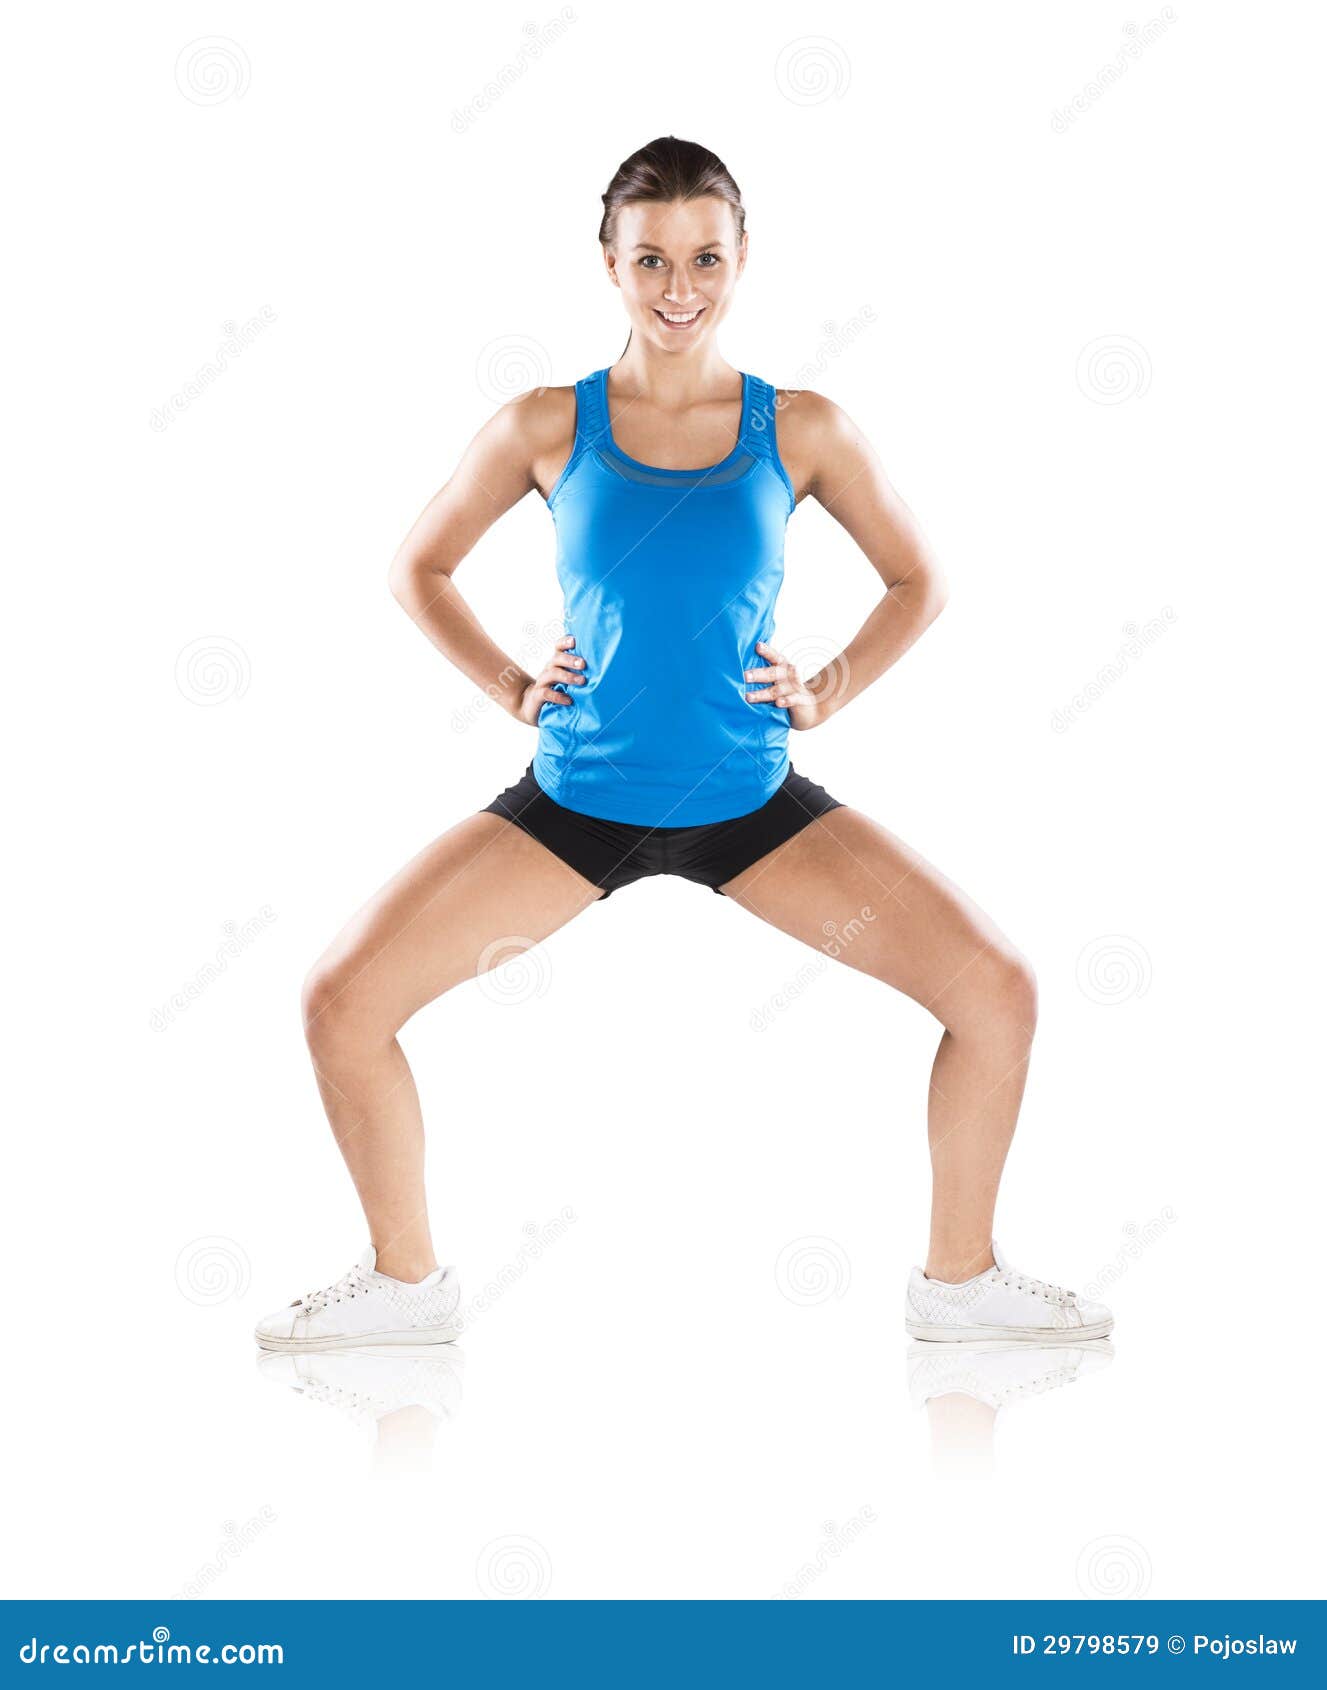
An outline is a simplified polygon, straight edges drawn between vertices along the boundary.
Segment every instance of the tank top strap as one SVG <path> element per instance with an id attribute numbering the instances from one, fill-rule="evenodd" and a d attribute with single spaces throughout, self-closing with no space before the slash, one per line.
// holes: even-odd
<path id="1" fill-rule="evenodd" d="M 775 433 L 776 405 L 776 391 L 771 384 L 749 373 L 745 379 L 746 400 L 742 425 L 742 444 L 755 455 L 764 458 L 777 465 L 778 461 Z"/>
<path id="2" fill-rule="evenodd" d="M 750 374 L 745 376 L 746 398 L 741 440 L 742 445 L 754 456 L 765 461 L 783 486 L 788 502 L 788 515 L 795 509 L 797 501 L 795 491 L 779 453 L 776 430 L 778 402 L 777 391 L 772 384 Z"/>
<path id="3" fill-rule="evenodd" d="M 591 446 L 598 447 L 609 437 L 609 424 L 607 411 L 605 386 L 607 371 L 606 367 L 581 378 L 576 384 L 576 450 L 578 456 L 581 449 Z"/>
<path id="4" fill-rule="evenodd" d="M 575 411 L 575 431 L 571 453 L 548 498 L 549 508 L 553 508 L 560 491 L 589 452 L 600 447 L 608 433 L 603 383 L 606 372 L 601 369 L 579 379 L 574 385 Z"/>

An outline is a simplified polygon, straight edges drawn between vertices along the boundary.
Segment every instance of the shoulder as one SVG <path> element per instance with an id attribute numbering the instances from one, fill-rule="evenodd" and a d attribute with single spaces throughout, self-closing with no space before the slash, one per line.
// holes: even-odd
<path id="1" fill-rule="evenodd" d="M 510 449 L 519 449 L 533 457 L 554 450 L 574 433 L 576 412 L 576 391 L 574 385 L 537 387 L 516 394 L 496 411 L 485 426 L 485 431 L 497 442 Z"/>
<path id="2" fill-rule="evenodd" d="M 828 397 L 812 390 L 774 389 L 780 441 L 803 456 L 815 456 L 820 449 L 842 444 L 858 437 L 859 432 L 845 411 Z"/>
<path id="3" fill-rule="evenodd" d="M 819 495 L 825 486 L 852 479 L 864 465 L 869 451 L 861 434 L 845 411 L 830 398 L 812 390 L 776 389 L 777 447 L 799 500 L 808 493 Z"/>

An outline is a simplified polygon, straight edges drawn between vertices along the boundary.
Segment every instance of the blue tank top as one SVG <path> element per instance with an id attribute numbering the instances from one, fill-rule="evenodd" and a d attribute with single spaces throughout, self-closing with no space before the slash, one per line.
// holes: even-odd
<path id="1" fill-rule="evenodd" d="M 772 702 L 747 702 L 744 669 L 764 666 L 755 642 L 772 643 L 775 603 L 782 580 L 784 531 L 797 500 L 776 448 L 774 388 L 743 372 L 742 417 L 738 441 L 722 462 L 696 471 L 651 467 L 625 454 L 611 437 L 605 367 L 576 383 L 577 424 L 572 454 L 547 499 L 555 524 L 566 632 L 575 636 L 574 652 L 585 659 L 585 685 L 561 687 L 573 705 L 543 704 L 532 774 L 543 791 L 568 809 L 608 820 L 660 827 L 690 826 L 735 818 L 762 806 L 783 782 L 789 770 L 787 711 Z"/>

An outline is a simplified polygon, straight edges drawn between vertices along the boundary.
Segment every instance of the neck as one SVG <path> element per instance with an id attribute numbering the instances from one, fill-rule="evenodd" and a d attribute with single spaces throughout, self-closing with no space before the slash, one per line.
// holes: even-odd
<path id="1" fill-rule="evenodd" d="M 698 401 L 723 397 L 739 397 L 740 373 L 727 363 L 713 343 L 686 352 L 668 353 L 633 335 L 631 343 L 621 359 L 609 369 L 616 389 L 630 397 L 645 397 L 663 409 L 680 409 Z"/>

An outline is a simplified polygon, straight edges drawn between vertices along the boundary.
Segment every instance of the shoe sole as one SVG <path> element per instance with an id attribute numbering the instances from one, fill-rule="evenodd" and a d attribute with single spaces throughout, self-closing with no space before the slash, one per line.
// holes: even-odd
<path id="1" fill-rule="evenodd" d="M 1080 1327 L 1059 1329 L 982 1326 L 938 1326 L 906 1321 L 905 1328 L 909 1336 L 923 1342 L 951 1343 L 984 1340 L 1045 1345 L 1070 1345 L 1105 1337 L 1113 1330 L 1113 1318 Z"/>
<path id="2" fill-rule="evenodd" d="M 334 1335 L 318 1338 L 281 1338 L 255 1333 L 255 1340 L 259 1348 L 269 1352 L 292 1353 L 358 1349 L 379 1346 L 421 1346 L 451 1343 L 460 1337 L 461 1329 L 455 1325 L 395 1332 L 379 1332 L 356 1335 Z"/>

